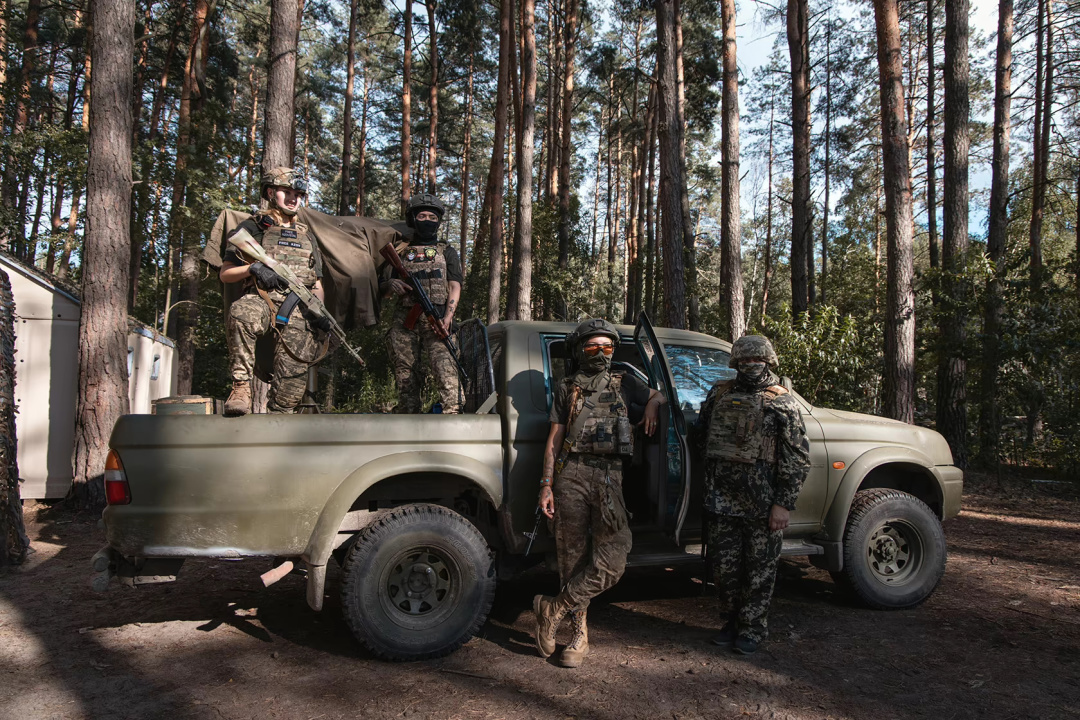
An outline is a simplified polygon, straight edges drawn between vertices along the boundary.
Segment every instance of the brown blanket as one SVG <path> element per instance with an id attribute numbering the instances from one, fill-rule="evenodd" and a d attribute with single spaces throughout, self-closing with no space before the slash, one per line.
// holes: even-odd
<path id="1" fill-rule="evenodd" d="M 325 292 L 325 305 L 345 328 L 374 325 L 379 321 L 380 301 L 377 270 L 383 261 L 379 253 L 384 245 L 401 241 L 400 228 L 388 222 L 362 217 L 328 215 L 305 207 L 299 210 L 297 220 L 306 225 L 318 244 L 322 254 L 324 269 L 323 285 Z M 215 268 L 221 266 L 226 236 L 251 214 L 244 212 L 225 209 L 217 218 L 203 253 L 203 260 Z M 234 299 L 231 292 L 226 292 L 226 306 Z M 237 286 L 227 286 L 227 291 Z"/>

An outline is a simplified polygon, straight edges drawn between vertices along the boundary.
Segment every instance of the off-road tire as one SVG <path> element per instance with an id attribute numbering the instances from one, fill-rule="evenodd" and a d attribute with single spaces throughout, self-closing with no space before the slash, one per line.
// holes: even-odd
<path id="1" fill-rule="evenodd" d="M 470 639 L 486 620 L 494 598 L 496 575 L 493 554 L 479 531 L 464 517 L 445 507 L 428 504 L 412 504 L 393 509 L 361 531 L 348 552 L 343 569 L 341 598 L 345 619 L 356 639 L 375 656 L 392 661 L 411 661 L 447 656 Z"/>
<path id="2" fill-rule="evenodd" d="M 926 504 L 912 495 L 897 490 L 880 488 L 858 491 L 853 499 L 844 535 L 843 571 L 832 574 L 839 584 L 849 589 L 863 602 L 872 608 L 889 610 L 911 608 L 925 601 L 935 590 L 945 570 L 947 555 L 945 536 L 938 518 Z"/>

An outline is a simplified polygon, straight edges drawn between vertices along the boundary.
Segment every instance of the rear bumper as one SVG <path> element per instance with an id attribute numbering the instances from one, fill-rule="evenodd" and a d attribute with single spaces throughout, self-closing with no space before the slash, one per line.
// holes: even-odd
<path id="1" fill-rule="evenodd" d="M 957 516 L 961 509 L 961 504 L 963 485 L 963 471 L 955 466 L 934 466 L 933 471 L 942 489 L 942 520 Z"/>

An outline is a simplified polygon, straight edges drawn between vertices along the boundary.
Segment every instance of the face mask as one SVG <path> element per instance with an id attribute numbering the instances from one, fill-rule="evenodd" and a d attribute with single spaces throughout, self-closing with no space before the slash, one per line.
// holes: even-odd
<path id="1" fill-rule="evenodd" d="M 587 373 L 592 374 L 604 371 L 610 368 L 611 364 L 611 357 L 601 353 L 591 356 L 581 353 L 579 355 L 579 363 L 582 370 Z"/>
<path id="2" fill-rule="evenodd" d="M 423 240 L 434 240 L 437 236 L 438 228 L 441 222 L 428 220 L 417 220 L 414 223 L 418 236 Z"/>
<path id="3" fill-rule="evenodd" d="M 752 382 L 757 382 L 764 378 L 767 371 L 767 364 L 763 362 L 740 362 L 737 366 L 737 372 Z"/>

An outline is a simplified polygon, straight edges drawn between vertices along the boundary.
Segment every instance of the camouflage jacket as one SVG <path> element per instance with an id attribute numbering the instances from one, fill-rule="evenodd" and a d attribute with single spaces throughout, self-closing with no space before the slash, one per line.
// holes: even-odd
<path id="1" fill-rule="evenodd" d="M 757 517 L 766 515 L 773 504 L 794 510 L 801 487 L 810 469 L 809 442 L 807 438 L 799 404 L 790 394 L 778 396 L 766 405 L 761 432 L 774 435 L 776 442 L 776 462 L 757 460 L 754 464 L 721 460 L 706 460 L 705 509 L 715 514 L 744 517 Z M 702 406 L 694 435 L 699 453 L 703 454 L 708 436 L 708 427 L 718 395 L 715 386 Z"/>

